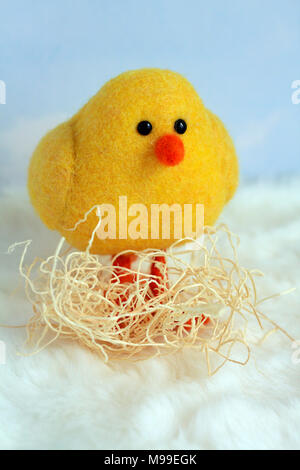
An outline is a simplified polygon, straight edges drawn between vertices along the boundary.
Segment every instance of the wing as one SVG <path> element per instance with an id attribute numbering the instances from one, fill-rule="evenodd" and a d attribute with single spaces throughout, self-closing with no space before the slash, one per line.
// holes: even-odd
<path id="1" fill-rule="evenodd" d="M 51 229 L 58 229 L 64 215 L 66 197 L 71 184 L 74 158 L 74 147 L 72 125 L 69 120 L 51 131 L 40 141 L 31 159 L 28 172 L 28 189 L 31 201 L 38 214 L 47 227 Z"/>
<path id="2" fill-rule="evenodd" d="M 235 149 L 231 138 L 229 134 L 223 124 L 221 120 L 214 114 L 211 111 L 207 110 L 212 123 L 215 134 L 217 148 L 217 152 L 218 156 L 222 159 L 222 167 L 226 181 L 227 189 L 227 196 L 226 203 L 230 200 L 234 194 L 238 184 L 239 174 L 238 165 L 238 161 Z"/>

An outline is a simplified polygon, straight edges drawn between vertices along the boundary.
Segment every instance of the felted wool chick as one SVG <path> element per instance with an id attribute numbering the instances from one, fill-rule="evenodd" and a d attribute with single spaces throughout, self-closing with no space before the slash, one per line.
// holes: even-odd
<path id="1" fill-rule="evenodd" d="M 192 85 L 181 75 L 168 70 L 152 69 L 142 69 L 123 73 L 106 83 L 94 97 L 70 119 L 49 132 L 40 142 L 33 155 L 29 166 L 28 185 L 31 202 L 47 227 L 59 231 L 71 245 L 80 250 L 85 250 L 98 220 L 96 211 L 91 211 L 83 223 L 76 225 L 94 205 L 109 204 L 116 210 L 116 236 L 105 239 L 95 236 L 90 252 L 100 254 L 116 254 L 128 249 L 139 250 L 150 248 L 165 249 L 175 241 L 175 234 L 171 227 L 170 237 L 153 239 L 150 234 L 151 228 L 149 222 L 148 237 L 132 238 L 119 234 L 120 196 L 127 196 L 127 207 L 141 203 L 150 213 L 152 204 L 180 204 L 204 204 L 204 223 L 211 226 L 216 220 L 226 202 L 232 197 L 238 183 L 238 164 L 233 144 L 220 119 L 205 107 Z"/>

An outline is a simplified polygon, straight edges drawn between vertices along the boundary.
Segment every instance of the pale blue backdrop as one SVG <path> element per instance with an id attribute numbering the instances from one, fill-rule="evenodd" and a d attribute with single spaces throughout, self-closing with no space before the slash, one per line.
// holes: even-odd
<path id="1" fill-rule="evenodd" d="M 0 79 L 6 83 L 6 105 L 0 104 L 0 141 L 1 183 L 25 184 L 27 163 L 32 149 L 41 133 L 64 117 L 72 114 L 109 78 L 125 70 L 148 66 L 168 68 L 181 72 L 191 80 L 207 105 L 224 120 L 236 143 L 241 162 L 241 171 L 244 178 L 275 176 L 300 172 L 300 105 L 292 104 L 292 82 L 300 79 L 300 0 L 99 0 L 0 0 Z"/>

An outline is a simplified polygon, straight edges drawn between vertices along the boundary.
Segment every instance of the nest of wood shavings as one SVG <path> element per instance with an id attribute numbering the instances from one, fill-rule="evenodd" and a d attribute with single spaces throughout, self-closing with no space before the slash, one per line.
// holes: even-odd
<path id="1" fill-rule="evenodd" d="M 146 250 L 141 252 L 129 251 L 121 254 L 134 254 L 136 259 L 133 269 L 126 269 L 122 272 L 111 264 L 103 263 L 100 256 L 89 253 L 89 246 L 85 253 L 68 249 L 63 253 L 64 238 L 62 238 L 54 254 L 45 260 L 36 260 L 29 267 L 25 267 L 25 256 L 31 241 L 24 242 L 24 248 L 20 263 L 20 273 L 25 278 L 27 296 L 33 307 L 34 314 L 27 325 L 28 343 L 34 346 L 34 352 L 39 351 L 60 337 L 76 340 L 101 356 L 105 361 L 126 359 L 138 360 L 177 351 L 187 346 L 203 352 L 206 359 L 209 374 L 213 374 L 228 361 L 244 365 L 249 361 L 250 349 L 247 339 L 247 328 L 250 320 L 254 320 L 259 328 L 263 329 L 263 322 L 268 321 L 274 330 L 283 330 L 260 311 L 261 301 L 257 299 L 255 277 L 263 273 L 241 267 L 238 260 L 237 248 L 238 240 L 224 225 L 216 228 L 206 227 L 202 241 L 182 240 L 176 243 L 166 252 L 158 250 Z M 168 265 L 159 262 L 160 276 L 149 276 L 149 265 L 156 256 L 165 256 Z M 232 256 L 222 256 L 218 246 L 224 244 L 224 237 Z M 124 282 L 123 276 L 132 273 L 130 282 Z M 157 286 L 155 296 L 152 291 L 153 284 Z M 238 357 L 233 351 L 237 345 Z"/>

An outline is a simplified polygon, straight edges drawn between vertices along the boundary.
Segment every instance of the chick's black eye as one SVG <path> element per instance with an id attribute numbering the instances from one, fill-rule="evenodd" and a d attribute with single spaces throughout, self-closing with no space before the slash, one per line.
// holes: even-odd
<path id="1" fill-rule="evenodd" d="M 185 121 L 183 119 L 179 119 L 175 122 L 174 127 L 175 131 L 179 134 L 183 134 L 185 133 L 187 129 L 187 125 Z"/>
<path id="2" fill-rule="evenodd" d="M 145 136 L 149 134 L 150 134 L 151 130 L 152 130 L 152 126 L 150 122 L 148 121 L 142 121 L 138 124 L 137 129 L 137 130 L 141 135 Z"/>

